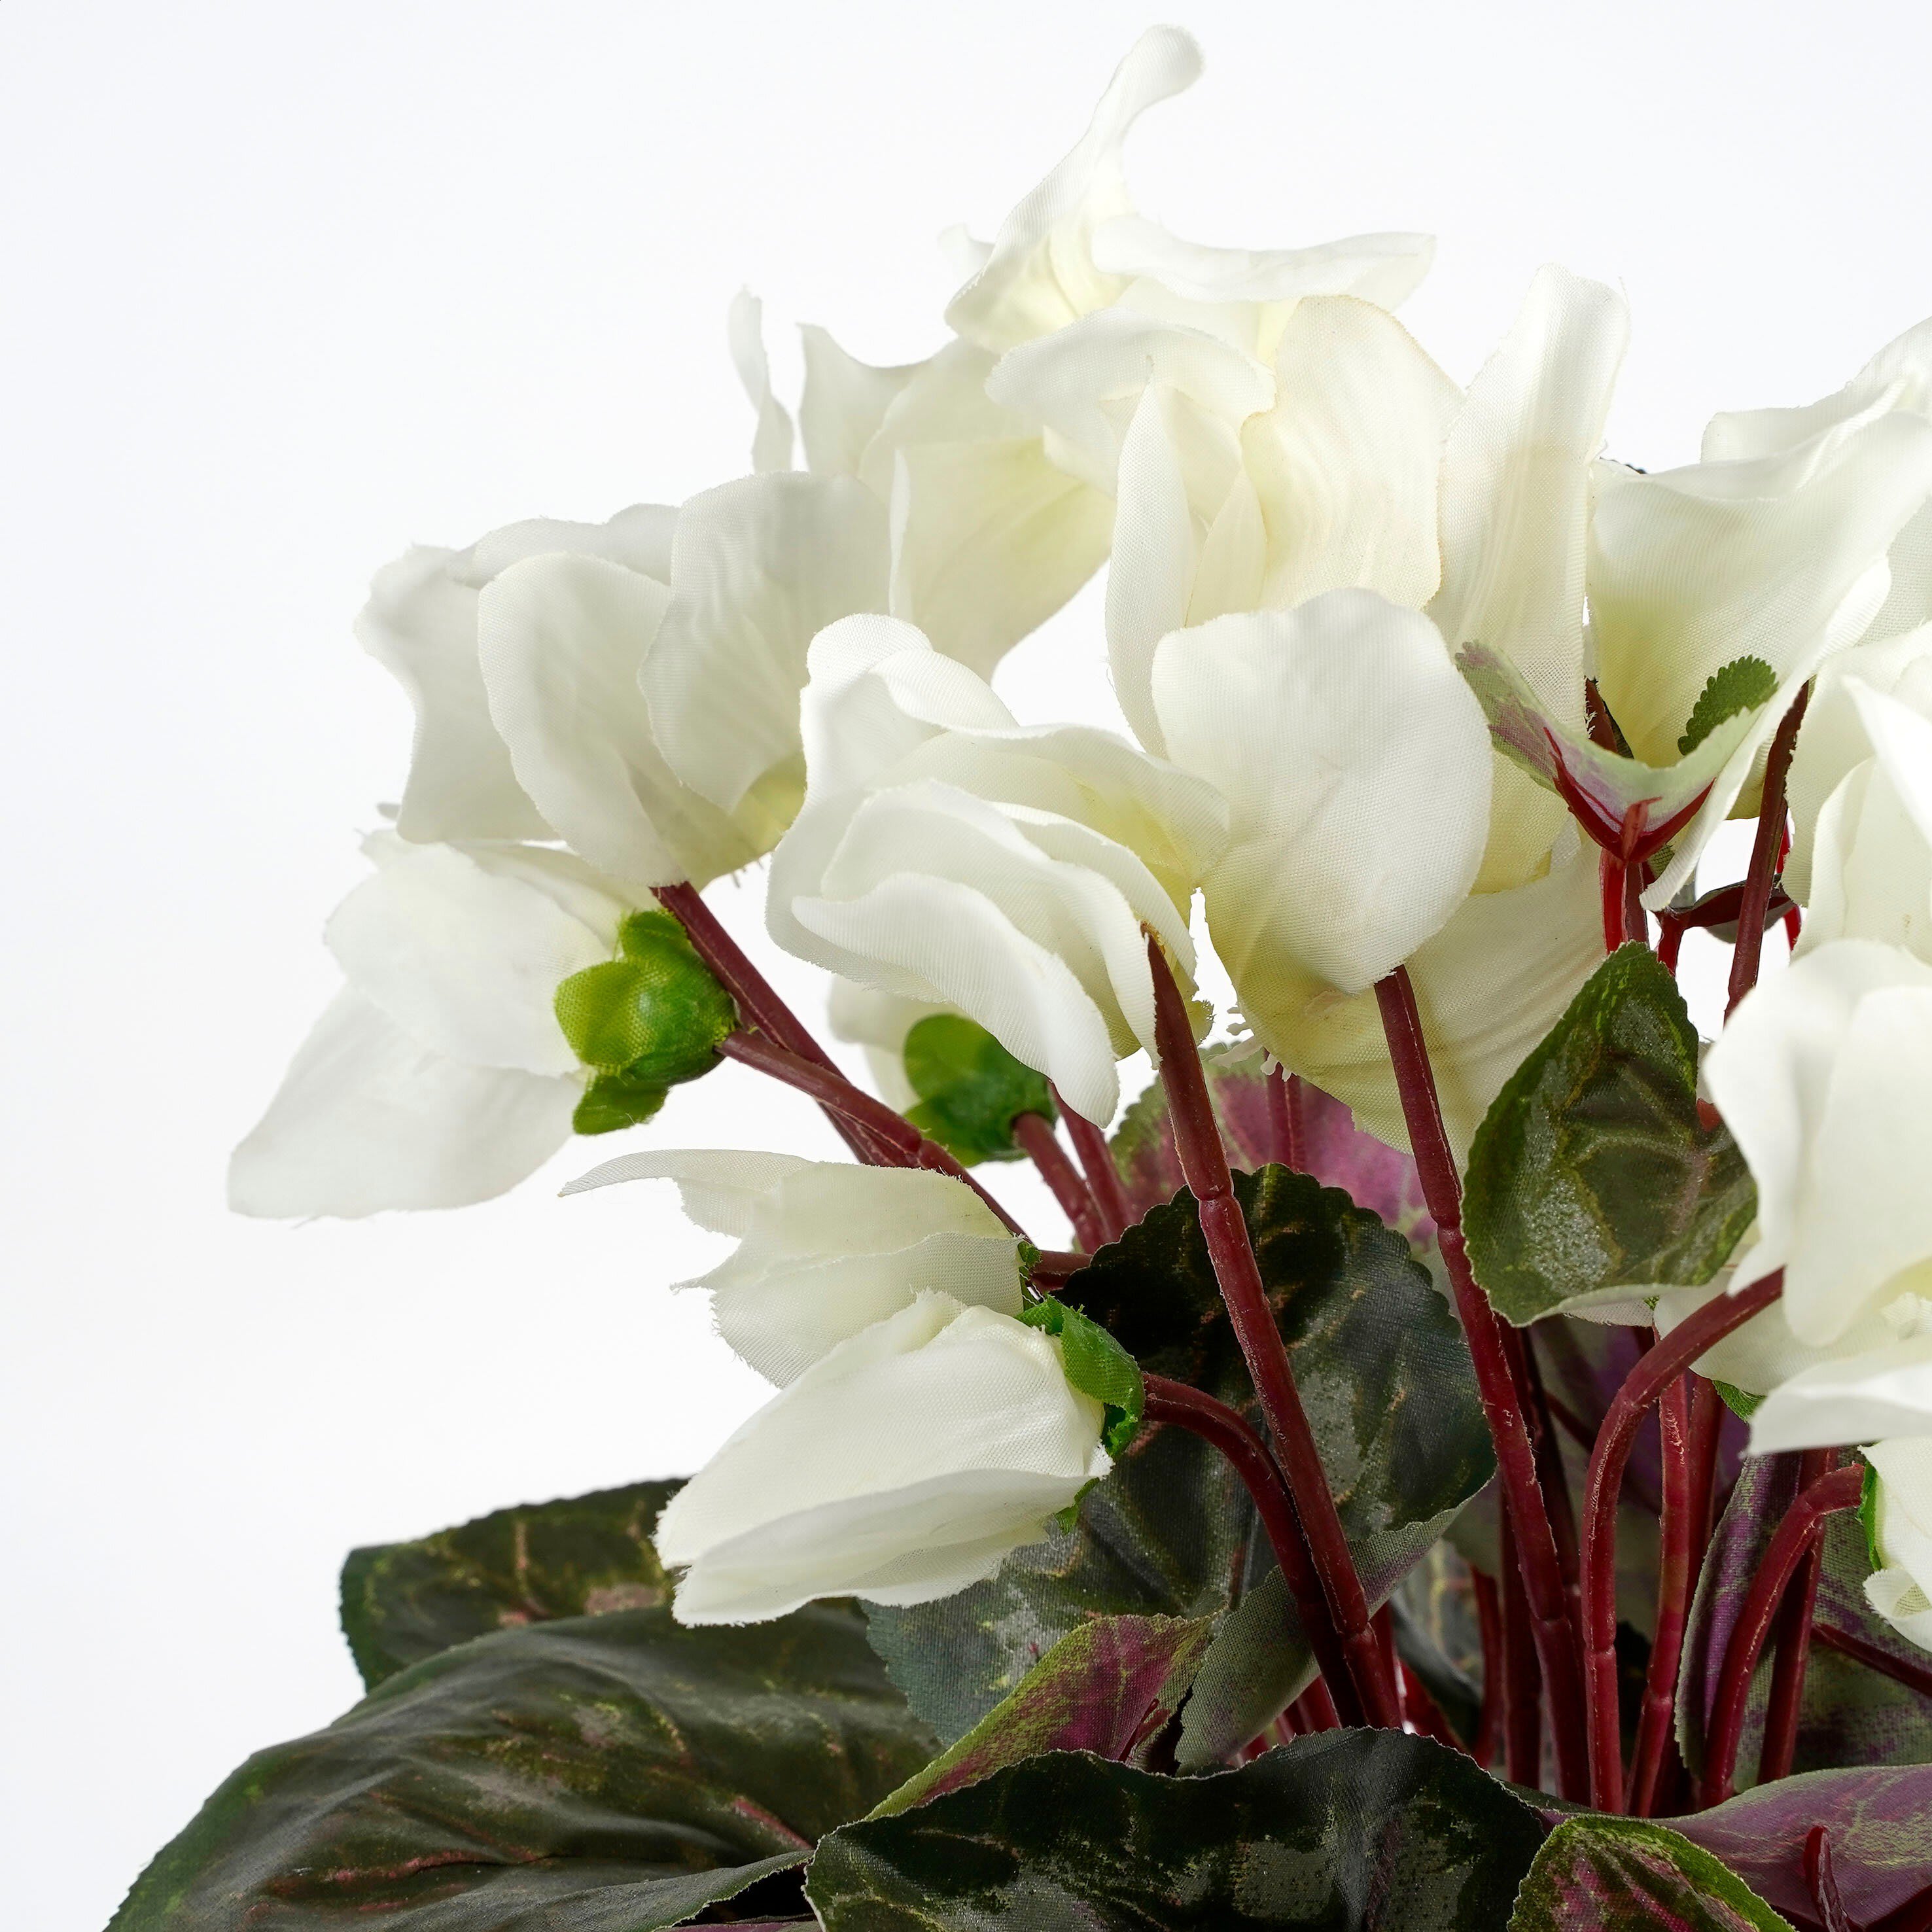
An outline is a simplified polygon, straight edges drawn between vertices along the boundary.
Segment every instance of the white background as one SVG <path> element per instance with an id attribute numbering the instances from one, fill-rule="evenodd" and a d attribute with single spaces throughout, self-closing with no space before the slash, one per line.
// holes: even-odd
<path id="1" fill-rule="evenodd" d="M 5 1244 L 0 1808 L 8 1922 L 35 1932 L 97 1932 L 142 1862 L 250 1748 L 328 1720 L 357 1690 L 334 1619 L 334 1576 L 352 1544 L 418 1534 L 496 1506 L 690 1467 L 755 1400 L 757 1387 L 664 1286 L 704 1259 L 659 1192 L 623 1190 L 560 1204 L 554 1186 L 611 1147 L 576 1148 L 509 1199 L 461 1213 L 292 1228 L 225 1215 L 222 1164 L 334 981 L 317 928 L 358 871 L 354 836 L 398 790 L 409 736 L 406 704 L 348 636 L 368 572 L 412 539 L 457 542 L 530 513 L 598 518 L 638 498 L 672 501 L 744 468 L 750 425 L 722 346 L 725 305 L 749 281 L 776 324 L 817 320 L 877 362 L 926 353 L 950 284 L 932 238 L 958 218 L 982 233 L 1070 142 L 1142 16 L 1103 4 L 479 4 L 479 0 L 8 0 L 0 8 L 0 765 L 10 834 L 0 885 Z M 1884 4 L 1199 4 L 1206 81 L 1143 124 L 1130 160 L 1146 208 L 1202 240 L 1274 246 L 1386 227 L 1438 233 L 1439 265 L 1406 317 L 1454 375 L 1468 376 L 1545 259 L 1624 283 L 1636 319 L 1611 447 L 1649 467 L 1688 459 L 1713 409 L 1811 399 L 1932 307 L 1932 15 L 1916 0 Z M 733 1068 L 675 1098 L 651 1142 L 824 1147 L 816 1117 Z M 1002 684 L 1034 716 L 1084 703 L 1101 656 L 1092 596 L 1013 660 Z M 757 920 L 753 891 L 714 893 L 741 930 Z"/>

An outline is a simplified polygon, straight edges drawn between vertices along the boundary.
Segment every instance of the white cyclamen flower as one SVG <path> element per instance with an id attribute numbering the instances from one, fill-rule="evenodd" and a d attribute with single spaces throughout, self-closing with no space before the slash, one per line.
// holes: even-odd
<path id="1" fill-rule="evenodd" d="M 666 1564 L 683 1569 L 674 1612 L 686 1624 L 740 1623 L 779 1617 L 815 1598 L 846 1595 L 902 1606 L 951 1594 L 991 1574 L 1008 1552 L 1044 1536 L 1054 1516 L 1112 1466 L 1102 1444 L 1103 1406 L 1068 1384 L 1055 1340 L 1004 1314 L 932 1292 L 830 1350 L 743 1425 L 666 1507 L 656 1528 L 656 1546 Z"/>
<path id="2" fill-rule="evenodd" d="M 757 800 L 722 809 L 680 782 L 660 751 L 637 677 L 668 607 L 678 512 L 641 505 L 596 526 L 538 518 L 494 532 L 464 551 L 419 547 L 378 573 L 357 630 L 364 644 L 405 686 L 418 712 L 415 749 L 396 824 L 410 842 L 561 838 L 599 870 L 635 889 L 688 880 L 700 884 L 745 864 L 773 843 L 784 821 Z M 694 520 L 701 525 L 710 514 L 700 498 Z"/>
<path id="3" fill-rule="evenodd" d="M 691 1150 L 620 1156 L 565 1188 L 566 1194 L 635 1179 L 668 1179 L 677 1184 L 686 1214 L 700 1226 L 740 1238 L 734 1255 L 704 1275 L 675 1286 L 710 1289 L 718 1333 L 748 1364 L 775 1384 L 787 1384 L 837 1345 L 909 1306 L 922 1292 L 939 1290 L 962 1305 L 986 1307 L 1016 1318 L 1023 1305 L 1017 1240 L 971 1187 L 942 1173 L 814 1161 L 778 1154 Z"/>
<path id="4" fill-rule="evenodd" d="M 1118 1100 L 1118 1059 L 1154 1043 L 1154 997 L 1143 928 L 1156 933 L 1184 976 L 1193 968 L 1186 910 L 1192 889 L 1224 842 L 1227 808 L 1212 785 L 1147 756 L 1112 734 L 1081 727 L 1022 728 L 985 683 L 902 622 L 857 617 L 830 628 L 814 642 L 802 712 L 808 775 L 806 804 L 773 858 L 767 922 L 785 949 L 862 984 L 964 1013 L 1024 1064 L 1048 1075 L 1074 1109 L 1093 1120 L 1110 1119 Z"/>
<path id="5" fill-rule="evenodd" d="M 1748 1162 L 1757 1190 L 1757 1240 L 1739 1257 L 1732 1287 L 1740 1288 L 1782 1267 L 1784 1316 L 1798 1341 L 1820 1347 L 1837 1342 L 1865 1312 L 1905 1292 L 1926 1293 L 1932 1264 L 1932 966 L 1898 947 L 1848 938 L 1821 946 L 1760 983 L 1736 1010 L 1705 1059 L 1704 1082 Z"/>
<path id="6" fill-rule="evenodd" d="M 1865 1451 L 1866 1459 L 1878 1475 L 1872 1527 L 1881 1567 L 1864 1580 L 1864 1592 L 1873 1609 L 1903 1636 L 1923 1648 L 1932 1650 L 1932 1436 L 1921 1436 L 1875 1443 Z"/>
<path id="7" fill-rule="evenodd" d="M 568 854 L 530 846 L 419 844 L 387 834 L 368 842 L 377 872 L 346 898 L 329 920 L 325 935 L 348 980 L 298 1052 L 265 1116 L 234 1153 L 229 1177 L 230 1203 L 239 1212 L 267 1216 L 362 1216 L 385 1209 L 455 1207 L 494 1197 L 530 1174 L 564 1143 L 588 1077 L 560 1028 L 552 1004 L 560 982 L 615 953 L 619 925 L 632 907 L 618 888 Z"/>

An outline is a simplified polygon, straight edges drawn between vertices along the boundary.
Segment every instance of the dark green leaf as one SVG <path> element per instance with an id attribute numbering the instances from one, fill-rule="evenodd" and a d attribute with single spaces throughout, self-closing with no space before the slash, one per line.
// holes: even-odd
<path id="1" fill-rule="evenodd" d="M 1804 1846 L 1812 1829 L 1822 1825 L 1829 1835 L 1834 1872 L 1846 1912 L 1858 1926 L 1871 1926 L 1932 1888 L 1932 1766 L 1828 1769 L 1791 1776 L 1740 1795 L 1708 1810 L 1675 1821 L 1676 1828 L 1720 1858 L 1747 1880 L 1771 1905 L 1788 1913 L 1814 1916 L 1816 1907 L 1804 1876 Z"/>
<path id="2" fill-rule="evenodd" d="M 1688 756 L 1722 724 L 1742 712 L 1756 710 L 1775 696 L 1779 680 L 1770 664 L 1756 656 L 1743 656 L 1726 664 L 1711 676 L 1698 697 L 1677 747 L 1681 755 Z"/>
<path id="3" fill-rule="evenodd" d="M 985 1160 L 1012 1160 L 1022 1156 L 1012 1132 L 1013 1121 L 1022 1113 L 1036 1113 L 1052 1121 L 1057 1115 L 1047 1078 L 1015 1058 L 987 1030 L 960 1015 L 929 1014 L 909 1029 L 903 1046 L 904 1074 L 920 1102 L 908 1112 L 907 1118 L 967 1166 Z"/>
<path id="4" fill-rule="evenodd" d="M 593 1077 L 573 1113 L 572 1127 L 577 1135 L 590 1136 L 620 1130 L 649 1122 L 662 1109 L 669 1090 L 660 1083 L 640 1078 L 626 1070 L 616 1072 L 599 1072 Z"/>
<path id="5" fill-rule="evenodd" d="M 1025 1308 L 1020 1318 L 1028 1325 L 1040 1328 L 1059 1340 L 1063 1366 L 1070 1385 L 1102 1404 L 1107 1414 L 1103 1443 L 1110 1456 L 1118 1456 L 1139 1429 L 1146 1402 L 1143 1375 L 1135 1360 L 1107 1330 L 1080 1311 L 1049 1296 Z"/>
<path id="6" fill-rule="evenodd" d="M 300 1932 L 352 1919 L 408 1932 L 652 1932 L 804 1857 L 817 1838 L 872 1806 L 926 1760 L 933 1743 L 889 1686 L 850 1608 L 818 1605 L 770 1625 L 686 1630 L 660 1608 L 536 1624 L 459 1645 L 395 1676 L 327 1730 L 258 1754 L 231 1777 L 136 1883 L 112 1932 Z"/>
<path id="7" fill-rule="evenodd" d="M 1421 1530 L 1480 1487 L 1493 1471 L 1492 1453 L 1461 1331 L 1404 1240 L 1339 1192 L 1277 1167 L 1236 1178 L 1236 1188 L 1351 1540 L 1377 1562 L 1376 1539 L 1401 1550 L 1402 1567 L 1422 1554 Z M 911 1703 L 950 1741 L 976 1724 L 1061 1636 L 1093 1615 L 1213 1616 L 1229 1606 L 1246 1577 L 1253 1512 L 1227 1466 L 1197 1438 L 1167 1426 L 1142 1428 L 1108 1477 L 1087 1494 L 1074 1527 L 1010 1557 L 992 1578 L 940 1604 L 870 1612 L 873 1636 Z M 1192 1197 L 1182 1195 L 1105 1250 L 1064 1291 L 1148 1370 L 1204 1390 L 1253 1415 L 1252 1387 L 1221 1304 Z M 1268 1629 L 1270 1642 L 1294 1644 L 1297 1632 L 1277 1618 Z M 1244 1742 L 1280 1709 L 1276 1703 L 1235 1742 Z"/>
<path id="8" fill-rule="evenodd" d="M 1793 1932 L 1789 1923 L 1716 1858 L 1676 1832 L 1647 1820 L 1586 1815 L 1561 1821 L 1536 1856 L 1509 1924 L 1510 1932 L 1573 1932 L 1586 1927 L 1618 1928 L 1620 1932 Z"/>
<path id="9" fill-rule="evenodd" d="M 1577 1298 L 1627 1286 L 1702 1284 L 1726 1260 L 1756 1212 L 1749 1171 L 1726 1128 L 1700 1121 L 1696 1100 L 1698 1039 L 1674 981 L 1646 946 L 1624 946 L 1598 969 L 1547 1037 L 1526 1059 L 1490 1108 L 1472 1148 L 1464 1208 L 1471 1260 L 1493 1305 L 1512 1322 L 1526 1324 Z"/>
<path id="10" fill-rule="evenodd" d="M 547 1620 L 657 1606 L 669 1601 L 671 1586 L 650 1540 L 658 1514 L 680 1483 L 672 1480 L 640 1484 L 556 1502 L 508 1508 L 416 1541 L 356 1550 L 344 1563 L 340 1591 L 342 1625 L 364 1683 L 371 1688 L 410 1664 L 477 1636 Z"/>
<path id="11" fill-rule="evenodd" d="M 1687 1764 L 1702 1772 L 1705 1736 L 1723 1658 L 1746 1589 L 1796 1494 L 1798 1459 L 1796 1454 L 1748 1458 L 1714 1536 L 1686 1630 L 1677 1708 L 1678 1736 Z M 1793 1762 L 1799 1771 L 1932 1762 L 1932 1701 L 1881 1672 L 1814 1640 L 1809 1649 Z M 1836 1628 L 1907 1664 L 1924 1664 L 1924 1654 L 1870 1610 L 1862 1586 L 1873 1566 L 1857 1512 L 1846 1510 L 1826 1519 L 1815 1614 L 1817 1623 Z M 1736 1783 L 1745 1787 L 1754 1777 L 1772 1672 L 1772 1646 L 1767 1643 L 1753 1679 L 1739 1742 Z"/>
<path id="12" fill-rule="evenodd" d="M 1080 1750 L 1116 1762 L 1136 1762 L 1180 1706 L 1212 1631 L 1209 1620 L 1124 1616 L 1093 1618 L 1064 1636 L 1010 1694 L 968 1733 L 883 1802 L 872 1816 L 890 1816 L 987 1777 L 999 1769 L 1044 1752 Z"/>
<path id="13" fill-rule="evenodd" d="M 1248 1928 L 1308 1927 L 1324 1932 L 1496 1932 L 1544 1832 L 1537 1814 L 1464 1757 L 1420 1738 L 1389 1731 L 1354 1731 L 1306 1737 L 1234 1771 L 1198 1779 L 1167 1779 L 1081 1754 L 1035 1756 L 904 1814 L 847 1826 L 822 1845 L 808 1876 L 807 1892 L 828 1932 L 1242 1932 Z"/>
<path id="14" fill-rule="evenodd" d="M 638 1084 L 668 1086 L 706 1073 L 718 1064 L 715 1048 L 737 1024 L 733 1000 L 700 960 L 678 922 L 668 914 L 644 911 L 627 918 L 620 935 L 622 956 L 572 974 L 557 987 L 554 1004 L 559 1023 L 572 1048 L 586 1065 L 609 1072 L 628 1071 Z"/>

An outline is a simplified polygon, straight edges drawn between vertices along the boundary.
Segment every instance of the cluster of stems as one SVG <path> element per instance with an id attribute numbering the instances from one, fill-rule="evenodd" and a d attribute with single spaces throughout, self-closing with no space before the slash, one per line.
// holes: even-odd
<path id="1" fill-rule="evenodd" d="M 1388 1610 L 1373 1610 L 1354 1560 L 1240 1204 L 1185 1000 L 1159 941 L 1148 936 L 1157 1051 L 1177 1153 L 1220 1290 L 1253 1384 L 1264 1435 L 1228 1404 L 1186 1384 L 1148 1374 L 1146 1422 L 1193 1433 L 1223 1457 L 1247 1490 L 1304 1627 L 1318 1674 L 1250 1748 L 1345 1724 L 1410 1728 L 1502 1766 L 1514 1782 L 1540 1785 L 1546 1756 L 1562 1797 L 1641 1816 L 1683 1809 L 1694 1797 L 1675 1749 L 1674 1717 L 1686 1627 L 1714 1524 L 1721 1401 L 1694 1364 L 1782 1292 L 1780 1274 L 1712 1299 L 1668 1334 L 1649 1340 L 1593 1436 L 1546 1395 L 1528 1336 L 1500 1319 L 1474 1275 L 1462 1228 L 1460 1179 L 1444 1122 L 1414 986 L 1399 967 L 1375 988 L 1405 1122 L 1497 1456 L 1502 1576 L 1472 1575 L 1484 1665 L 1481 1718 L 1474 1739 L 1460 1738 L 1396 1649 Z M 1821 1450 L 1801 1459 L 1796 1501 L 1778 1526 L 1741 1606 L 1716 1675 L 1696 1803 L 1715 1804 L 1732 1792 L 1753 1675 L 1768 1648 L 1774 1655 L 1758 1766 L 1760 1782 L 1791 1769 L 1809 1646 L 1822 1642 L 1932 1696 L 1932 1674 L 1814 1618 L 1823 1518 L 1858 1502 L 1862 1472 Z M 849 1082 L 687 885 L 658 892 L 737 1005 L 742 1024 L 718 1050 L 817 1100 L 860 1160 L 943 1172 L 974 1187 L 1018 1238 L 1021 1226 L 950 1155 L 891 1108 Z M 1733 1010 L 1757 980 L 1766 925 L 1797 914 L 1778 885 L 1785 847 L 1784 782 L 1805 700 L 1802 694 L 1771 742 L 1753 852 L 1744 879 L 1658 918 L 1658 951 L 1672 970 L 1685 931 L 1736 926 L 1728 1005 Z M 1072 1152 L 1044 1114 L 1019 1116 L 1012 1132 L 1072 1225 L 1077 1250 L 1039 1252 L 1031 1278 L 1040 1291 L 1061 1288 L 1136 1218 L 1103 1131 L 1054 1097 Z M 1616 1648 L 1616 1519 L 1639 1428 L 1653 1411 L 1658 1418 L 1661 1474 L 1657 1617 L 1630 1762 L 1624 1762 Z M 1651 942 L 1640 896 L 1666 827 L 1601 824 L 1570 800 L 1603 849 L 1605 944 Z M 1298 1172 L 1310 1168 L 1302 1083 L 1276 1066 L 1267 1094 L 1274 1159 Z M 1590 1452 L 1579 1524 L 1552 1418 L 1561 1414 Z M 1807 1880 L 1828 1928 L 1836 1898 L 1828 1837 L 1807 1844 Z M 1886 1932 L 1932 1932 L 1932 1891 L 1912 1904 Z"/>

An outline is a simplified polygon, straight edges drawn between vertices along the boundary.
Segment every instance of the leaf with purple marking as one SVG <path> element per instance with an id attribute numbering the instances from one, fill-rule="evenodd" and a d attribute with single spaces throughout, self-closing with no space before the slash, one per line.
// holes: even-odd
<path id="1" fill-rule="evenodd" d="M 1672 1829 L 1646 1820 L 1584 1814 L 1562 1820 L 1538 1852 L 1522 1886 L 1508 1932 L 1579 1932 L 1584 1928 L 1618 1928 L 1618 1932 L 1794 1932 L 1791 1924 L 1716 1856 Z"/>
<path id="2" fill-rule="evenodd" d="M 982 1779 L 1010 1764 L 1042 1752 L 1078 1750 L 1118 1762 L 1137 1763 L 1185 1697 L 1213 1630 L 1211 1619 L 1121 1616 L 1096 1618 L 1068 1633 L 1034 1666 L 1012 1692 L 965 1736 L 879 1804 L 872 1816 L 890 1816 Z"/>

